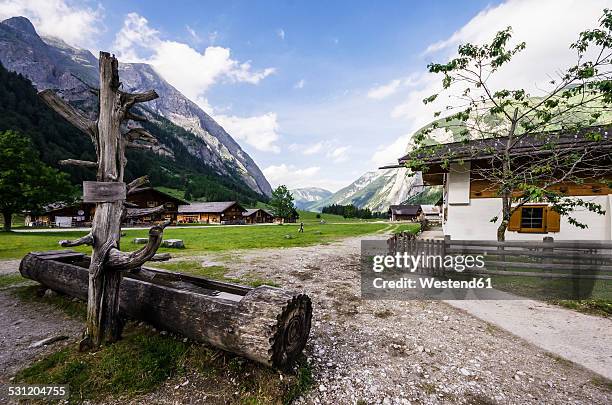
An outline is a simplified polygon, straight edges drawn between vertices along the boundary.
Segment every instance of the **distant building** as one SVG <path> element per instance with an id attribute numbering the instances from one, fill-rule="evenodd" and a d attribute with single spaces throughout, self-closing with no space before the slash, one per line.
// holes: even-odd
<path id="1" fill-rule="evenodd" d="M 47 205 L 40 213 L 32 212 L 27 214 L 25 218 L 25 226 L 32 226 L 78 227 L 89 227 L 94 216 L 96 205 L 93 203 L 78 202 L 73 204 L 55 203 Z M 128 225 L 148 224 L 170 220 L 175 223 L 177 219 L 177 209 L 180 204 L 186 204 L 187 202 L 151 187 L 143 187 L 135 190 L 127 196 L 126 205 L 128 209 L 133 208 L 154 208 L 163 205 L 165 210 L 133 220 L 129 220 Z"/>
<path id="2" fill-rule="evenodd" d="M 441 220 L 441 211 L 439 206 L 435 205 L 423 205 L 422 203 L 421 207 L 423 215 L 425 219 L 437 221 Z"/>
<path id="3" fill-rule="evenodd" d="M 391 221 L 401 221 L 405 220 L 414 221 L 419 219 L 423 211 L 420 205 L 391 205 L 389 209 L 389 214 Z"/>
<path id="4" fill-rule="evenodd" d="M 266 210 L 256 208 L 254 209 L 247 209 L 243 214 L 244 219 L 247 224 L 265 223 L 272 223 L 274 219 L 274 216 Z"/>
<path id="5" fill-rule="evenodd" d="M 247 210 L 242 207 L 238 202 L 231 201 L 225 202 L 209 202 L 188 204 L 178 206 L 177 223 L 197 223 L 220 224 L 243 224 L 246 222 L 243 215 Z"/>
<path id="6" fill-rule="evenodd" d="M 127 197 L 127 202 L 135 206 L 134 208 L 154 208 L 163 205 L 165 209 L 161 212 L 139 218 L 130 222 L 130 224 L 151 223 L 169 220 L 176 224 L 178 213 L 178 207 L 183 204 L 188 204 L 188 202 L 165 193 L 152 187 L 143 187 L 132 191 Z"/>

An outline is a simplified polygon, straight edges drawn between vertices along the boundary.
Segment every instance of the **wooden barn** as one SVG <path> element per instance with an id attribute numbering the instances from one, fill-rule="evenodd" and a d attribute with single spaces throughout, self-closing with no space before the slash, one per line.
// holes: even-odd
<path id="1" fill-rule="evenodd" d="M 42 211 L 38 213 L 32 212 L 26 214 L 25 219 L 25 225 L 39 227 L 49 226 L 62 227 L 73 227 L 90 226 L 95 212 L 95 204 L 79 202 L 74 204 L 54 203 L 45 206 Z"/>
<path id="2" fill-rule="evenodd" d="M 389 209 L 389 214 L 391 221 L 412 221 L 419 220 L 422 214 L 422 209 L 420 205 L 391 205 Z"/>
<path id="3" fill-rule="evenodd" d="M 82 227 L 89 227 L 94 216 L 96 207 L 94 203 L 78 202 L 74 204 L 55 203 L 47 206 L 40 213 L 27 213 L 25 220 L 25 226 Z M 135 220 L 130 220 L 126 225 L 134 225 L 147 224 L 159 222 L 169 219 L 173 222 L 176 222 L 178 213 L 178 206 L 187 202 L 160 191 L 151 187 L 145 187 L 136 190 L 127 196 L 126 204 L 128 208 L 148 208 L 152 209 L 152 214 Z M 159 212 L 153 209 L 163 205 L 163 210 Z"/>
<path id="4" fill-rule="evenodd" d="M 246 224 L 267 223 L 271 223 L 274 221 L 274 217 L 272 214 L 265 210 L 257 208 L 252 209 L 247 209 L 243 214 Z"/>
<path id="5" fill-rule="evenodd" d="M 219 224 L 243 224 L 246 222 L 243 215 L 247 210 L 242 207 L 238 202 L 232 201 L 226 202 L 211 202 L 197 203 L 182 205 L 178 206 L 178 212 L 177 223 L 196 223 Z"/>

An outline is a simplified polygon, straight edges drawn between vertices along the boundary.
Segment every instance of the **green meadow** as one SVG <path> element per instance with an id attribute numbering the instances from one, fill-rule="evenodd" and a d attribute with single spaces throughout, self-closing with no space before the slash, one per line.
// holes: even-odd
<path id="1" fill-rule="evenodd" d="M 304 233 L 298 232 L 300 224 L 227 226 L 212 226 L 197 228 L 167 228 L 164 233 L 164 239 L 183 239 L 186 249 L 159 248 L 160 253 L 169 252 L 176 256 L 185 256 L 239 249 L 250 249 L 306 246 L 329 243 L 343 238 L 404 231 L 418 231 L 419 224 L 391 224 L 383 222 L 373 223 L 348 222 L 344 223 L 312 223 L 304 219 Z M 32 251 L 59 250 L 58 240 L 66 239 L 74 239 L 84 235 L 84 231 L 41 231 L 37 232 L 0 232 L 0 259 L 17 259 Z M 132 243 L 133 238 L 147 238 L 148 231 L 144 229 L 140 230 L 126 229 L 122 242 L 121 249 L 125 251 L 135 250 L 143 246 Z M 90 246 L 81 246 L 72 249 L 86 253 L 90 252 Z"/>

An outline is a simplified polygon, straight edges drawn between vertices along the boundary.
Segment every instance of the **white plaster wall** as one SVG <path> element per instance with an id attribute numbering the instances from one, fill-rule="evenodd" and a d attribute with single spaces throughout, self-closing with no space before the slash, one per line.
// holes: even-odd
<path id="1" fill-rule="evenodd" d="M 448 219 L 444 226 L 444 235 L 450 235 L 452 239 L 469 240 L 495 240 L 497 224 L 491 223 L 490 219 L 501 214 L 501 198 L 482 198 L 478 199 L 470 199 L 468 204 L 448 204 Z M 545 236 L 551 236 L 556 240 L 612 240 L 612 195 L 606 196 L 593 196 L 579 197 L 585 200 L 600 204 L 606 211 L 606 215 L 600 215 L 581 209 L 574 212 L 573 216 L 580 222 L 588 225 L 588 229 L 581 229 L 569 223 L 566 216 L 561 218 L 560 232 L 555 233 L 541 234 L 520 233 L 511 231 L 506 232 L 506 240 L 541 240 Z"/>
<path id="2" fill-rule="evenodd" d="M 450 164 L 448 176 L 448 200 L 449 204 L 470 204 L 470 178 L 471 162 L 466 162 L 462 165 L 455 163 Z"/>

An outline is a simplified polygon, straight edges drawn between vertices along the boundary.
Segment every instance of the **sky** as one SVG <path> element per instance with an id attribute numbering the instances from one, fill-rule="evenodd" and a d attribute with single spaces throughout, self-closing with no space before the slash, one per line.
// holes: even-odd
<path id="1" fill-rule="evenodd" d="M 100 50 L 114 52 L 122 62 L 148 62 L 171 84 L 199 105 L 225 128 L 255 160 L 273 186 L 284 184 L 291 188 L 320 187 L 335 191 L 349 184 L 365 172 L 393 162 L 403 155 L 414 131 L 431 121 L 437 105 L 424 106 L 421 100 L 438 90 L 441 78 L 427 72 L 427 63 L 447 61 L 460 43 L 485 43 L 499 30 L 512 26 L 514 40 L 527 42 L 527 49 L 496 77 L 496 85 L 542 92 L 551 76 L 575 62 L 575 53 L 568 47 L 582 30 L 595 27 L 603 9 L 612 6 L 612 0 L 402 1 L 225 1 L 0 0 L 0 18 L 22 15 L 31 19 L 40 34 L 59 37 L 71 45 L 89 49 L 96 54 Z"/>

